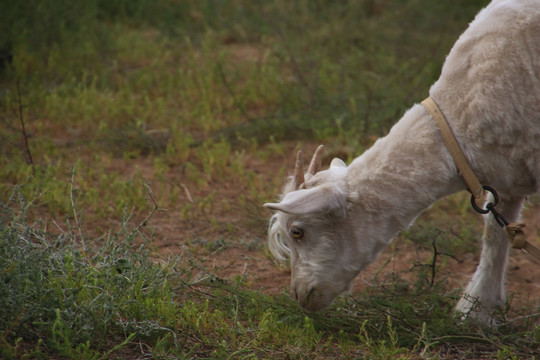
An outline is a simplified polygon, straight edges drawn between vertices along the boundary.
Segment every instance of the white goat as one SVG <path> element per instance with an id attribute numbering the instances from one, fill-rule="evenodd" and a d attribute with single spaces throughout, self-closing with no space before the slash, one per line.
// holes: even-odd
<path id="1" fill-rule="evenodd" d="M 334 158 L 328 170 L 320 171 L 320 147 L 314 156 L 308 172 L 304 175 L 299 152 L 295 174 L 286 185 L 280 202 L 264 204 L 268 208 L 278 211 L 271 218 L 269 230 L 269 248 L 276 257 L 283 260 L 289 256 L 291 267 L 291 290 L 302 307 L 314 311 L 327 307 L 336 296 L 349 289 L 355 276 L 377 257 L 397 233 L 407 228 L 421 212 L 443 197 L 466 188 L 433 120 L 422 105 L 416 104 L 395 125 L 386 137 L 380 139 L 347 167 L 343 161 Z M 540 0 L 501 0 L 494 1 L 479 13 L 451 50 L 442 69 L 440 79 L 430 88 L 430 95 L 439 105 L 480 182 L 496 189 L 501 199 L 496 209 L 510 222 L 517 220 L 525 196 L 540 191 Z M 487 323 L 491 321 L 490 312 L 505 301 L 504 283 L 509 243 L 492 215 L 486 215 L 480 263 L 456 308 L 461 312 Z"/>

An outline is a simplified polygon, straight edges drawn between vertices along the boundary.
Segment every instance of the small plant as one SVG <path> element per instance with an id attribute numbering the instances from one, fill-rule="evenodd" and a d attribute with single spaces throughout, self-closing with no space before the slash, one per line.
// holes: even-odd
<path id="1" fill-rule="evenodd" d="M 155 266 L 149 258 L 143 242 L 138 245 L 138 230 L 130 230 L 125 222 L 118 231 L 96 241 L 101 243 L 99 247 L 87 242 L 81 242 L 79 224 L 74 224 L 74 230 L 53 236 L 45 231 L 42 223 L 27 224 L 28 205 L 15 193 L 13 199 L 20 199 L 21 208 L 17 211 L 13 207 L 14 203 L 2 203 L 0 255 L 1 259 L 0 278 L 1 307 L 0 318 L 4 326 L 0 329 L 2 350 L 14 354 L 18 353 L 17 342 L 21 339 L 26 342 L 39 342 L 58 354 L 71 358 L 102 359 L 112 352 L 124 347 L 135 338 L 151 340 L 161 336 L 168 326 L 173 326 L 178 309 L 170 283 L 172 278 L 183 273 L 171 271 L 176 265 L 173 261 L 165 266 Z M 158 319 L 162 323 L 159 328 L 152 329 L 152 321 Z"/>

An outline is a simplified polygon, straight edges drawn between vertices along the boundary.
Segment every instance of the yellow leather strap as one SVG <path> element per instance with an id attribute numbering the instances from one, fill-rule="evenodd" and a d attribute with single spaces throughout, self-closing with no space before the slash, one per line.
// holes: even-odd
<path id="1" fill-rule="evenodd" d="M 511 243 L 513 248 L 518 249 L 524 249 L 540 261 L 540 249 L 539 249 L 530 243 L 525 240 L 525 235 L 523 231 L 525 224 L 517 222 L 515 223 L 511 223 L 504 227 L 504 229 L 508 238 Z"/>
<path id="2" fill-rule="evenodd" d="M 439 107 L 432 98 L 429 97 L 421 102 L 428 113 L 435 121 L 439 129 L 441 136 L 453 159 L 460 174 L 464 180 L 471 194 L 477 199 L 483 197 L 485 191 L 472 170 L 455 137 Z M 522 223 L 512 223 L 504 226 L 504 230 L 513 248 L 520 249 L 524 249 L 540 261 L 540 249 L 525 240 L 523 229 L 526 225 Z"/>
<path id="3" fill-rule="evenodd" d="M 424 107 L 437 124 L 442 138 L 445 144 L 453 158 L 459 172 L 459 173 L 464 180 L 470 193 L 477 199 L 483 197 L 484 193 L 482 186 L 472 170 L 444 116 L 435 102 L 432 98 L 429 97 L 420 103 L 424 106 Z"/>

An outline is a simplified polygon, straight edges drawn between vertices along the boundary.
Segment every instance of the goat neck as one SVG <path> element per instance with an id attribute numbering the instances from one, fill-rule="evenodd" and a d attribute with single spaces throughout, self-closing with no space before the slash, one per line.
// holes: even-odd
<path id="1" fill-rule="evenodd" d="M 394 235 L 407 228 L 421 212 L 443 197 L 465 188 L 464 184 L 458 175 L 454 164 L 429 116 L 421 105 L 414 105 L 391 130 L 387 136 L 378 140 L 374 145 L 361 156 L 354 160 L 348 168 L 346 179 L 350 193 L 351 217 L 355 212 L 355 207 L 361 207 L 364 221 L 379 222 L 378 226 L 369 226 L 377 231 L 372 235 L 378 237 L 381 242 L 388 244 Z"/>

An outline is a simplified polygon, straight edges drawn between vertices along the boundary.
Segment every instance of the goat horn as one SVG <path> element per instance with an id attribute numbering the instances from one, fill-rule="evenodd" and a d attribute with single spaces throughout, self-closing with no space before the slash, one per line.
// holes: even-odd
<path id="1" fill-rule="evenodd" d="M 299 189 L 301 185 L 305 182 L 304 176 L 303 163 L 303 154 L 302 150 L 298 150 L 294 173 L 295 181 L 295 189 Z"/>
<path id="2" fill-rule="evenodd" d="M 313 156 L 310 164 L 308 169 L 308 173 L 312 176 L 316 174 L 322 167 L 322 153 L 324 149 L 324 145 L 320 145 L 316 150 Z"/>

